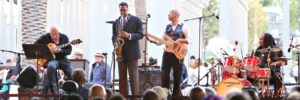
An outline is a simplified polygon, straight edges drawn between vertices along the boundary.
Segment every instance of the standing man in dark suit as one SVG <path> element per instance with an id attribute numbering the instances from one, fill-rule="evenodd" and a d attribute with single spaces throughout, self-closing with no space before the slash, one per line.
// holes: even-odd
<path id="1" fill-rule="evenodd" d="M 128 14 L 128 4 L 124 2 L 123 2 L 119 4 L 119 8 L 121 16 L 116 20 L 115 21 L 113 25 L 113 32 L 112 41 L 114 46 L 116 47 L 117 38 L 120 38 L 124 40 L 124 43 L 121 48 L 122 48 L 122 53 L 121 51 L 122 59 L 118 60 L 119 76 L 119 84 L 120 92 L 123 96 L 128 97 L 127 80 L 127 68 L 129 72 L 130 86 L 132 95 L 138 95 L 139 91 L 139 84 L 138 63 L 138 59 L 140 59 L 139 39 L 142 39 L 144 35 L 143 34 L 142 22 L 139 18 L 130 14 Z"/>
<path id="2" fill-rule="evenodd" d="M 67 55 L 70 55 L 72 50 L 72 46 L 67 46 L 63 48 L 59 48 L 51 49 L 51 52 L 55 55 L 55 59 L 50 59 L 46 65 L 47 69 L 47 76 L 48 82 L 45 82 L 46 88 L 47 86 L 51 93 L 58 93 L 57 80 L 57 70 L 58 68 L 63 70 L 68 79 L 72 79 L 71 78 L 72 69 L 70 65 L 70 61 L 67 59 Z M 67 35 L 60 33 L 58 29 L 55 27 L 51 27 L 50 31 L 51 32 L 41 36 L 34 44 L 44 44 L 46 45 L 50 43 L 54 43 L 56 45 L 60 45 L 65 44 L 69 42 L 69 37 L 68 39 Z M 46 90 L 47 92 L 47 89 Z"/>

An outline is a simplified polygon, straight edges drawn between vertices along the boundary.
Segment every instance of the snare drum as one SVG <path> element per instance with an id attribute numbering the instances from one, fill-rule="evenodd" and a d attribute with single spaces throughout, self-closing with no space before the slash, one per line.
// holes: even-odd
<path id="1" fill-rule="evenodd" d="M 260 67 L 258 66 L 260 63 L 260 59 L 258 57 L 254 57 L 248 56 L 249 57 L 245 57 L 244 60 L 244 66 L 243 64 L 244 69 L 245 69 L 251 72 L 258 71 L 256 70 Z"/>
<path id="2" fill-rule="evenodd" d="M 224 66 L 224 70 L 231 73 L 235 73 L 235 74 L 239 73 L 239 69 L 242 65 L 242 60 L 239 59 L 235 57 L 226 57 L 225 59 Z"/>
<path id="3" fill-rule="evenodd" d="M 234 88 L 238 89 L 242 89 L 244 86 L 251 85 L 251 83 L 249 81 L 245 80 L 240 80 L 236 78 L 228 78 L 224 80 L 223 80 L 219 83 L 218 84 L 216 90 L 217 94 L 221 96 L 225 96 L 225 95 L 229 90 Z"/>
<path id="4" fill-rule="evenodd" d="M 257 72 L 257 78 L 270 78 L 271 76 L 271 72 L 269 68 L 259 68 Z"/>

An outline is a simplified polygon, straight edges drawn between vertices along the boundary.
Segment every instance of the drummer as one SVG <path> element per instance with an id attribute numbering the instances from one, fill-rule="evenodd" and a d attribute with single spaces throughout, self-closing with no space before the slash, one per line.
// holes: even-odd
<path id="1" fill-rule="evenodd" d="M 256 50 L 254 54 L 256 57 L 260 58 L 260 61 L 259 68 L 268 68 L 268 60 L 269 50 L 270 52 L 270 61 L 271 75 L 270 84 L 274 84 L 274 90 L 276 95 L 278 91 L 282 86 L 282 83 L 279 81 L 283 78 L 280 75 L 280 67 L 281 67 L 283 62 L 287 62 L 286 61 L 282 59 L 278 59 L 278 58 L 283 57 L 283 53 L 281 49 L 277 48 L 276 45 L 275 41 L 272 35 L 268 33 L 265 33 L 260 37 L 259 42 L 259 46 Z M 274 74 L 276 73 L 279 77 L 280 79 Z M 253 78 L 249 78 L 250 81 L 254 79 Z"/>

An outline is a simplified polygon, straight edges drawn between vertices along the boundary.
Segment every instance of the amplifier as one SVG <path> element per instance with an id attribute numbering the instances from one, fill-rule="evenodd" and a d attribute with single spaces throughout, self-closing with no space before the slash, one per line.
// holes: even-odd
<path id="1" fill-rule="evenodd" d="M 159 70 L 143 70 L 139 69 L 139 94 L 142 95 L 143 95 L 144 91 L 147 91 L 145 90 L 150 89 L 155 86 L 161 86 L 162 83 L 161 82 L 162 77 L 161 76 L 161 71 Z"/>

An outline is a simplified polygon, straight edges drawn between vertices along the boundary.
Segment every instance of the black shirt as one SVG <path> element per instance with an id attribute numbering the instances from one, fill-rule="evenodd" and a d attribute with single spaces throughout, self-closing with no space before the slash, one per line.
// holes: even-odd
<path id="1" fill-rule="evenodd" d="M 259 67 L 261 68 L 265 68 L 269 67 L 267 66 L 268 62 L 267 63 L 268 55 L 269 55 L 268 52 L 258 52 L 257 50 L 264 49 L 264 47 L 259 46 L 256 50 L 255 54 L 254 55 L 260 59 L 260 62 Z M 281 49 L 280 51 L 276 52 L 270 52 L 270 64 L 274 62 L 278 61 L 280 60 L 275 58 L 279 57 L 283 57 L 283 53 Z M 276 66 L 276 68 L 280 68 L 280 66 Z"/>
<path id="2" fill-rule="evenodd" d="M 59 53 L 55 53 L 55 59 L 58 60 L 67 59 L 67 55 L 70 55 L 72 50 L 72 46 L 67 46 L 63 48 L 60 49 L 63 50 Z M 50 33 L 48 33 L 46 34 L 41 36 L 34 44 L 46 44 L 46 45 L 50 43 L 54 43 L 55 44 L 51 39 Z M 68 43 L 69 41 L 68 37 L 65 34 L 59 33 L 60 35 L 59 44 L 56 44 L 57 46 Z"/>

